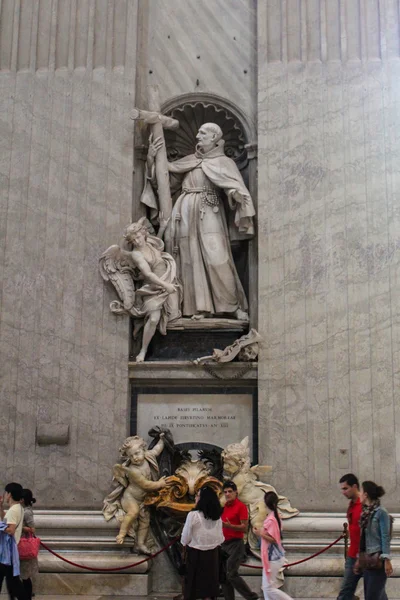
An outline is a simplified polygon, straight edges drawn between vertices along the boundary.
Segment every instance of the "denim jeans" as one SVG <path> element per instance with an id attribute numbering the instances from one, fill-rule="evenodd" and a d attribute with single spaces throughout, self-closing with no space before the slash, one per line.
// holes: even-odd
<path id="1" fill-rule="evenodd" d="M 385 586 L 387 578 L 384 568 L 377 570 L 372 570 L 366 569 L 364 572 L 364 592 L 365 600 L 387 600 L 387 594 L 386 596 Z"/>
<path id="2" fill-rule="evenodd" d="M 347 557 L 345 563 L 345 570 L 340 591 L 337 600 L 353 600 L 354 595 L 359 581 L 362 577 L 362 574 L 356 574 L 352 571 L 356 562 L 356 558 Z"/>

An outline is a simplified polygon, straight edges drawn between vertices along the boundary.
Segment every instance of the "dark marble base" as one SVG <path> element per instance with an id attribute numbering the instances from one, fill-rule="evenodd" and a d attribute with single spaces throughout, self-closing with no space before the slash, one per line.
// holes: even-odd
<path id="1" fill-rule="evenodd" d="M 222 349 L 231 344 L 242 335 L 247 332 L 235 330 L 210 330 L 206 331 L 190 330 L 170 330 L 166 336 L 162 335 L 157 331 L 149 347 L 146 361 L 185 360 L 193 360 L 200 357 L 212 354 L 214 348 Z M 141 338 L 141 334 L 138 339 L 133 341 L 130 359 L 133 361 L 140 350 Z"/>

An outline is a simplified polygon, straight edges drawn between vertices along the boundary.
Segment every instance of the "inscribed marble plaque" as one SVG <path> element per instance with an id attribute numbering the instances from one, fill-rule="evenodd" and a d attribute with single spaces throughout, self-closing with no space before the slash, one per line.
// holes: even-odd
<path id="1" fill-rule="evenodd" d="M 138 394 L 137 403 L 137 427 L 138 435 L 148 439 L 148 432 L 152 427 L 161 426 L 169 428 L 173 435 L 176 444 L 196 442 L 212 444 L 222 448 L 230 443 L 239 441 L 249 435 L 250 447 L 252 447 L 252 426 L 253 398 L 252 394 L 189 394 L 150 394 Z"/>

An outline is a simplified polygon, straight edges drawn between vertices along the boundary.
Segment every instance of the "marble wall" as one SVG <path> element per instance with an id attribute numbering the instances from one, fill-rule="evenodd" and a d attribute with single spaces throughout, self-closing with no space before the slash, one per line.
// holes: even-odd
<path id="1" fill-rule="evenodd" d="M 215 94 L 234 102 L 254 123 L 256 116 L 256 26 L 256 0 L 227 0 L 191 0 L 151 0 L 141 4 L 140 20 L 140 43 L 138 59 L 138 83 L 137 96 L 139 100 L 146 100 L 146 85 L 155 83 L 159 85 L 161 103 L 183 94 L 203 92 Z"/>
<path id="2" fill-rule="evenodd" d="M 273 482 L 301 508 L 323 510 L 344 506 L 336 487 L 340 476 L 352 469 L 363 479 L 375 479 L 386 487 L 389 507 L 398 506 L 400 455 L 399 351 L 400 346 L 400 52 L 398 0 L 272 0 L 258 3 L 258 45 L 259 211 L 259 329 L 266 339 L 259 365 L 261 459 L 274 466 Z"/>
<path id="3" fill-rule="evenodd" d="M 158 83 L 162 102 L 189 92 L 209 92 L 234 101 L 254 122 L 256 102 L 256 13 L 254 0 L 231 0 L 228 12 L 225 0 L 149 0 L 1 0 L 0 5 L 0 271 L 0 405 L 0 482 L 15 479 L 34 489 L 41 507 L 63 506 L 100 508 L 104 493 L 110 486 L 110 470 L 129 425 L 128 378 L 129 329 L 127 320 L 110 314 L 107 307 L 115 292 L 105 287 L 98 272 L 98 258 L 102 251 L 117 240 L 130 219 L 141 188 L 140 175 L 132 194 L 132 170 L 137 168 L 130 110 L 135 104 L 145 106 L 147 84 Z M 70 438 L 67 446 L 39 447 L 35 442 L 37 424 L 69 424 Z"/>
<path id="4" fill-rule="evenodd" d="M 132 205 L 133 128 L 128 116 L 135 99 L 137 0 L 3 0 L 0 4 L 0 186 L 0 362 L 1 366 L 0 475 L 1 483 L 15 479 L 34 489 L 41 506 L 98 507 L 110 481 L 110 463 L 117 456 L 116 451 L 127 430 L 128 394 L 127 370 L 129 329 L 127 318 L 116 319 L 107 308 L 114 294 L 105 287 L 98 271 L 98 258 L 102 251 L 118 240 L 124 227 L 130 222 Z M 34 442 L 37 424 L 69 424 L 70 440 L 67 446 L 38 447 Z"/>

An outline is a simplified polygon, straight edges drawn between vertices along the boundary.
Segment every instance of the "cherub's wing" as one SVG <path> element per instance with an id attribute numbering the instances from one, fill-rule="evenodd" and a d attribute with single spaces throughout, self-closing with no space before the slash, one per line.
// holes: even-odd
<path id="1" fill-rule="evenodd" d="M 101 275 L 105 281 L 110 281 L 113 285 L 122 303 L 118 303 L 112 302 L 110 306 L 111 310 L 116 313 L 129 312 L 133 306 L 135 299 L 135 287 L 133 278 L 135 270 L 135 266 L 130 253 L 122 249 L 116 245 L 112 245 L 104 252 L 100 258 L 100 271 Z"/>
<path id="2" fill-rule="evenodd" d="M 113 468 L 113 478 L 121 485 L 125 488 L 127 487 L 128 483 L 128 481 L 125 470 L 124 471 L 124 466 L 119 464 L 115 464 Z"/>
<path id="3" fill-rule="evenodd" d="M 260 465 L 256 465 L 250 468 L 250 470 L 256 475 L 258 479 L 262 481 L 264 477 L 266 477 L 270 474 L 272 470 L 272 466 Z"/>

